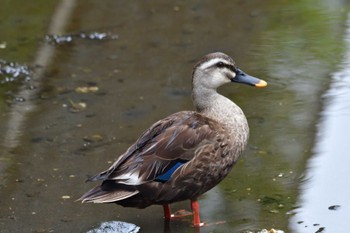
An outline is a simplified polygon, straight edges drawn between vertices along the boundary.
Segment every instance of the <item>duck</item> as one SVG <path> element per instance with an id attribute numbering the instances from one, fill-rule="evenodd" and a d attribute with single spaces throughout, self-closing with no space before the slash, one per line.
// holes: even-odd
<path id="1" fill-rule="evenodd" d="M 223 52 L 213 52 L 202 57 L 194 66 L 192 73 L 192 99 L 195 109 L 191 111 L 181 111 L 170 115 L 156 122 L 143 132 L 135 142 L 106 170 L 90 178 L 86 181 L 101 181 L 101 183 L 81 196 L 78 200 L 84 203 L 115 203 L 124 207 L 145 208 L 152 205 L 163 205 L 164 219 L 168 221 L 174 217 L 170 209 L 170 204 L 181 201 L 190 200 L 194 227 L 200 227 L 206 224 L 201 223 L 198 198 L 203 194 L 217 185 L 227 176 L 247 145 L 249 133 L 248 122 L 241 108 L 228 98 L 218 93 L 217 89 L 221 86 L 230 83 L 239 83 L 261 88 L 267 85 L 264 80 L 248 75 L 236 66 L 232 58 Z"/>

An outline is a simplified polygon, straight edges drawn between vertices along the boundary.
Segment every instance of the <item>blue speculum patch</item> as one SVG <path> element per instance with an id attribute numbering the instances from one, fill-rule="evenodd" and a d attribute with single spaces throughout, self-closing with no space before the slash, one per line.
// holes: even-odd
<path id="1" fill-rule="evenodd" d="M 176 164 L 164 173 L 159 176 L 154 180 L 156 181 L 165 182 L 169 180 L 174 172 L 175 172 L 178 167 L 182 166 L 185 162 L 177 162 Z"/>

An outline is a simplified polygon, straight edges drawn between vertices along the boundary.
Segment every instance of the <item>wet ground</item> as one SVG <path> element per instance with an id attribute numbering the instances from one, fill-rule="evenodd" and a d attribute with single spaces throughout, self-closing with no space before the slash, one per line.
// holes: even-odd
<path id="1" fill-rule="evenodd" d="M 240 67 L 248 73 L 266 80 L 270 85 L 264 89 L 233 85 L 225 86 L 219 91 L 240 105 L 246 114 L 251 128 L 250 142 L 244 155 L 228 177 L 219 185 L 200 199 L 202 219 L 209 223 L 226 222 L 202 228 L 199 232 L 240 232 L 274 228 L 289 232 L 347 232 L 350 226 L 346 219 L 350 214 L 348 197 L 350 190 L 346 182 L 350 172 L 346 169 L 348 158 L 346 144 L 349 137 L 347 122 L 349 118 L 349 45 L 349 7 L 345 1 L 233 1 L 224 3 L 211 1 L 172 2 L 154 1 L 141 2 L 119 1 L 58 1 L 39 10 L 23 3 L 0 0 L 2 13 L 0 25 L 3 36 L 0 40 L 0 57 L 8 66 L 12 62 L 28 66 L 31 73 L 15 80 L 8 80 L 11 74 L 1 74 L 0 128 L 1 132 L 0 177 L 0 232 L 87 232 L 110 220 L 135 224 L 139 232 L 197 232 L 190 225 L 191 218 L 164 224 L 161 207 L 155 206 L 143 210 L 127 209 L 114 205 L 83 205 L 73 201 L 94 185 L 83 181 L 88 177 L 105 169 L 153 122 L 174 112 L 192 108 L 190 96 L 190 77 L 192 67 L 197 59 L 208 52 L 222 51 L 232 56 Z M 173 204 L 173 210 L 188 208 L 189 202 Z M 55 34 L 69 35 L 56 43 Z"/>

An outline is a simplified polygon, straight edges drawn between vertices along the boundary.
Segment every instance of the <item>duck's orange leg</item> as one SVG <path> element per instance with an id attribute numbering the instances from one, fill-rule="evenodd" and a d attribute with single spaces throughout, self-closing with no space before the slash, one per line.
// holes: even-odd
<path id="1" fill-rule="evenodd" d="M 191 201 L 191 207 L 193 215 L 193 224 L 195 227 L 199 227 L 204 226 L 204 225 L 205 224 L 200 222 L 200 217 L 199 204 L 197 200 L 198 199 L 194 199 L 192 200 Z"/>
<path id="2" fill-rule="evenodd" d="M 163 204 L 164 216 L 165 220 L 170 221 L 171 217 L 171 213 L 170 206 L 167 204 Z"/>

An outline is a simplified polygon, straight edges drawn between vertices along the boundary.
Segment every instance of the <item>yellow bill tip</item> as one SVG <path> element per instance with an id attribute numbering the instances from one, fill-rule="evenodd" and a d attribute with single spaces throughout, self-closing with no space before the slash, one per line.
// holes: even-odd
<path id="1" fill-rule="evenodd" d="M 260 80 L 259 83 L 255 84 L 256 87 L 262 88 L 267 86 L 267 82 L 263 80 Z"/>

